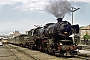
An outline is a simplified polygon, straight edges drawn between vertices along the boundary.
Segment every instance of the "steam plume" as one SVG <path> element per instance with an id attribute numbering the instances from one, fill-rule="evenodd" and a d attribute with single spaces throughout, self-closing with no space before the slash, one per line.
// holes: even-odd
<path id="1" fill-rule="evenodd" d="M 67 0 L 54 0 L 50 1 L 50 3 L 46 6 L 45 10 L 50 13 L 52 14 L 57 18 L 64 18 L 65 14 L 70 12 L 71 5 L 70 4 Z"/>

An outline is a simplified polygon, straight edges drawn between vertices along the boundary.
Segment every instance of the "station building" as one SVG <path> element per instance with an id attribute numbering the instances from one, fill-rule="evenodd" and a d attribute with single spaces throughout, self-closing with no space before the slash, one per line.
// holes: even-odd
<path id="1" fill-rule="evenodd" d="M 84 26 L 80 28 L 80 38 L 83 39 L 84 35 L 88 34 L 89 36 L 90 34 L 90 25 L 86 25 L 88 26 Z"/>

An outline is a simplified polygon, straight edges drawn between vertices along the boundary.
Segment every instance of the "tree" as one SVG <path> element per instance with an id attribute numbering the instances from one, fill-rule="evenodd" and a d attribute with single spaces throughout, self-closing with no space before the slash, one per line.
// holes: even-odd
<path id="1" fill-rule="evenodd" d="M 85 39 L 90 39 L 90 35 L 87 34 L 82 37 Z"/>
<path id="2" fill-rule="evenodd" d="M 89 44 L 88 39 L 90 39 L 90 35 L 86 34 L 87 35 L 84 35 L 83 39 L 84 37 L 84 44 L 88 45 Z"/>

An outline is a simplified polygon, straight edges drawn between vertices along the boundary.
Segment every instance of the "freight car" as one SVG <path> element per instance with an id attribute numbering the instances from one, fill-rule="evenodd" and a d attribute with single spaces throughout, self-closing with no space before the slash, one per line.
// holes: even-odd
<path id="1" fill-rule="evenodd" d="M 56 23 L 49 23 L 47 24 L 43 27 L 38 27 L 34 29 L 31 29 L 29 32 L 29 37 L 31 37 L 30 40 L 30 44 L 29 48 L 43 51 L 47 53 L 54 54 L 60 53 L 58 54 L 61 56 L 65 56 L 66 54 L 66 57 L 68 53 L 72 56 L 77 55 L 78 54 L 78 50 L 79 48 L 77 44 L 75 43 L 74 42 L 72 37 L 70 37 L 70 35 L 75 34 L 79 34 L 79 25 L 72 25 L 67 21 L 62 21 L 62 18 L 58 18 L 57 20 L 59 21 Z"/>

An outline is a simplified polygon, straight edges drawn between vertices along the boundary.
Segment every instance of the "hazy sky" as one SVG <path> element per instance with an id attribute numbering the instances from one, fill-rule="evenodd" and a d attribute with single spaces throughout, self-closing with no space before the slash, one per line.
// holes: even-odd
<path id="1" fill-rule="evenodd" d="M 0 0 L 0 35 L 7 34 L 11 33 L 9 32 L 19 31 L 21 33 L 25 33 L 25 31 L 32 29 L 30 28 L 35 28 L 34 25 L 42 25 L 42 26 L 46 24 L 47 23 L 52 22 L 50 23 L 55 22 L 56 22 L 56 17 L 53 15 L 45 11 L 44 9 L 46 6 L 50 1 L 51 0 Z M 79 24 L 81 26 L 85 26 L 90 24 L 90 0 L 68 0 L 71 4 L 71 6 L 76 8 L 80 8 L 80 9 L 74 12 L 74 24 Z M 66 14 L 63 20 L 66 20 L 70 22 L 71 24 L 71 16 L 73 15 L 69 14 Z"/>

